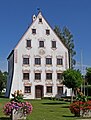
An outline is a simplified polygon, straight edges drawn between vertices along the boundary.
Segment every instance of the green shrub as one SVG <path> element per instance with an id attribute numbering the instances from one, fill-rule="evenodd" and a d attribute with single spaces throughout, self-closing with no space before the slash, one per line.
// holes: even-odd
<path id="1" fill-rule="evenodd" d="M 64 98 L 59 98 L 59 101 L 64 101 Z"/>

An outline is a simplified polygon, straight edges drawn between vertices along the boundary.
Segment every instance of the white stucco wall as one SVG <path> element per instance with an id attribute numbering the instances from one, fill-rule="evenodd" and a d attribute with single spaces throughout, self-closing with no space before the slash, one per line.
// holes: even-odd
<path id="1" fill-rule="evenodd" d="M 44 97 L 53 96 L 55 96 L 57 93 L 57 76 L 56 78 L 57 71 L 61 71 L 62 72 L 68 68 L 69 68 L 68 54 L 68 50 L 67 49 L 59 39 L 47 23 L 41 14 L 42 13 L 39 13 L 36 19 L 32 24 L 25 34 L 23 36 L 17 45 L 14 50 L 14 73 L 12 82 L 11 93 L 12 93 L 16 90 L 22 90 L 24 93 L 24 89 L 23 72 L 25 70 L 29 70 L 30 72 L 30 78 L 29 82 L 31 85 L 31 94 L 25 94 L 25 98 L 30 99 L 34 99 L 35 97 L 35 86 L 38 85 L 43 85 L 44 87 Z M 53 78 L 50 84 L 53 84 L 53 94 L 51 95 L 46 94 L 46 85 L 48 82 L 46 80 L 46 76 L 45 71 L 49 71 L 47 70 L 53 71 Z M 38 71 L 36 70 L 41 71 L 41 82 L 35 82 L 34 77 L 34 71 Z M 41 66 L 35 66 L 34 64 L 34 60 L 35 56 L 39 56 L 38 55 L 41 57 Z M 50 56 L 52 56 L 52 66 L 46 66 L 45 62 L 45 58 L 49 55 Z M 29 55 L 29 66 L 23 66 L 23 55 Z M 60 66 L 62 67 L 56 65 L 56 60 L 57 56 L 62 56 L 63 58 L 63 66 Z M 31 40 L 31 48 L 29 49 L 26 48 L 26 40 L 29 39 Z M 51 41 L 54 40 L 56 41 L 56 48 L 58 49 L 53 50 L 51 47 Z M 43 48 L 39 48 L 39 40 L 43 40 L 44 41 L 44 45 L 45 47 Z M 36 29 L 36 33 L 34 36 L 32 33 L 32 28 L 34 28 Z M 46 34 L 45 30 L 48 29 L 50 30 L 50 35 L 46 35 Z M 39 23 L 39 17 L 43 18 L 42 19 L 42 23 Z M 40 51 L 42 49 L 44 52 L 43 56 L 42 54 L 41 56 Z M 69 92 L 68 95 L 70 94 Z"/>

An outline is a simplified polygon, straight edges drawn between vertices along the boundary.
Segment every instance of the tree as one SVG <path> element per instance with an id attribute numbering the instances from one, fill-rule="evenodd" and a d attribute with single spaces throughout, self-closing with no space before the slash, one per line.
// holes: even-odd
<path id="1" fill-rule="evenodd" d="M 83 81 L 82 76 L 79 70 L 67 69 L 69 70 L 64 71 L 63 73 L 64 81 L 63 79 L 63 84 L 69 88 L 72 88 L 72 94 L 71 101 L 73 101 L 73 96 L 74 90 L 80 87 Z"/>
<path id="2" fill-rule="evenodd" d="M 73 36 L 67 27 L 64 27 L 62 31 L 61 31 L 60 27 L 56 26 L 55 25 L 54 31 L 63 43 L 68 49 L 69 59 L 69 68 L 72 68 L 72 70 L 76 62 L 74 58 L 73 58 L 76 53 L 76 51 L 74 49 L 74 43 Z"/>
<path id="3" fill-rule="evenodd" d="M 4 83 L 4 88 L 6 88 L 7 78 L 8 74 L 9 73 L 5 71 L 4 73 L 3 71 Z"/>
<path id="4" fill-rule="evenodd" d="M 1 72 L 0 70 L 0 95 L 2 91 L 6 86 L 7 76 L 7 72 Z"/>
<path id="5" fill-rule="evenodd" d="M 86 80 L 90 86 L 91 84 L 91 68 L 87 68 L 86 70 L 86 74 L 85 78 L 86 76 Z"/>

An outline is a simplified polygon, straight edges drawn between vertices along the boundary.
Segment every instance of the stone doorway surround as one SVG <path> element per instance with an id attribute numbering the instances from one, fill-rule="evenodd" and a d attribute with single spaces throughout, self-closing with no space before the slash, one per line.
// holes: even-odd
<path id="1" fill-rule="evenodd" d="M 45 88 L 41 85 L 36 85 L 35 88 L 35 98 L 37 98 L 38 99 L 43 97 L 44 89 Z"/>

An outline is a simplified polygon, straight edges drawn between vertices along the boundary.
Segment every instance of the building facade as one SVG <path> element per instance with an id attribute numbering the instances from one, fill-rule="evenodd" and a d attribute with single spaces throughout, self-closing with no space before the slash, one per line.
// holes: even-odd
<path id="1" fill-rule="evenodd" d="M 15 92 L 17 90 L 22 90 L 25 99 L 32 99 L 46 97 L 54 97 L 57 95 L 65 95 L 70 96 L 71 92 L 71 90 L 66 87 L 62 83 L 62 72 L 69 68 L 68 54 L 68 50 L 54 32 L 48 23 L 44 18 L 41 12 L 39 12 L 37 16 L 33 15 L 32 22 L 32 23 L 30 26 L 24 34 L 16 46 L 12 51 L 8 57 L 8 73 L 9 73 L 8 77 L 6 93 L 6 96 L 11 98 L 12 97 L 11 94 Z"/>

